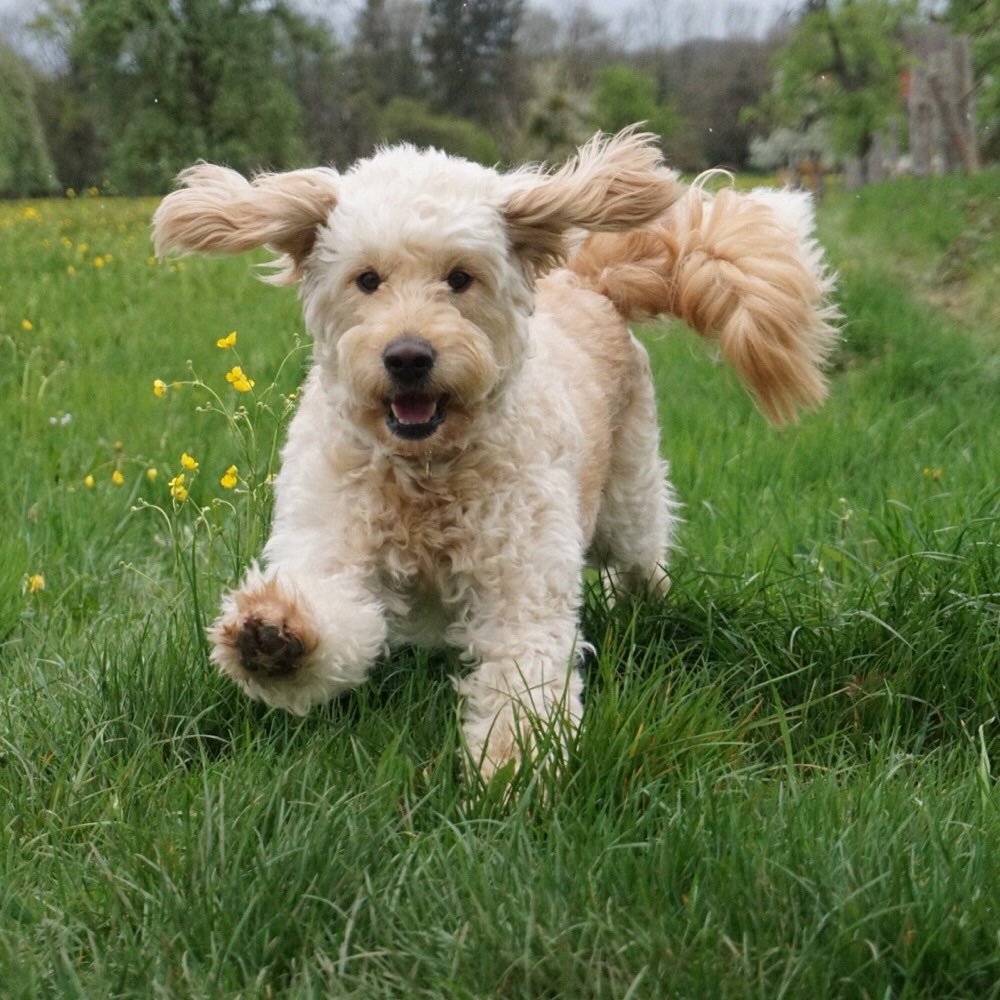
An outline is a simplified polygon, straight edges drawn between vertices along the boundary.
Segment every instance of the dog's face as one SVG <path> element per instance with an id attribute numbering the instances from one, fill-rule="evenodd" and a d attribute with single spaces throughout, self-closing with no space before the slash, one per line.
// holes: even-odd
<path id="1" fill-rule="evenodd" d="M 628 130 L 611 139 L 595 139 L 554 175 L 533 168 L 505 174 L 435 151 L 419 151 L 408 145 L 384 150 L 342 175 L 323 168 L 260 176 L 251 183 L 229 169 L 200 163 L 180 175 L 186 187 L 166 197 L 153 220 L 158 252 L 173 248 L 206 252 L 239 252 L 266 244 L 282 253 L 274 283 L 301 281 L 304 310 L 325 387 L 339 410 L 369 442 L 406 456 L 462 444 L 519 369 L 526 352 L 534 279 L 565 258 L 565 236 L 571 229 L 626 230 L 652 220 L 671 206 L 683 189 L 664 167 L 651 137 Z"/>
<path id="2" fill-rule="evenodd" d="M 532 268 L 521 250 L 512 246 L 503 208 L 509 193 L 505 179 L 494 171 L 438 153 L 403 147 L 385 151 L 340 178 L 335 208 L 320 228 L 304 268 L 302 291 L 307 326 L 314 337 L 324 383 L 360 434 L 396 453 L 411 455 L 461 445 L 520 366 L 526 347 L 526 321 L 531 309 Z"/>

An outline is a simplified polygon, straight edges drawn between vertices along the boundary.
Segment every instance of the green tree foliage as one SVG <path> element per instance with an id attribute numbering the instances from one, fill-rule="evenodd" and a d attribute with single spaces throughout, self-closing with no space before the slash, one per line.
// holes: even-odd
<path id="1" fill-rule="evenodd" d="M 5 46 L 0 45 L 0 195 L 20 197 L 50 193 L 58 187 L 53 165 L 48 152 L 35 104 L 33 83 L 30 74 L 21 59 Z"/>
<path id="2" fill-rule="evenodd" d="M 594 126 L 591 119 L 589 93 L 573 90 L 564 82 L 554 78 L 557 74 L 552 74 L 537 91 L 535 98 L 526 106 L 521 133 L 517 141 L 518 160 L 554 161 L 567 158 L 594 133 Z"/>
<path id="3" fill-rule="evenodd" d="M 617 63 L 605 67 L 600 73 L 592 101 L 593 122 L 596 128 L 608 132 L 615 132 L 637 122 L 645 122 L 648 129 L 661 136 L 669 136 L 678 128 L 678 117 L 675 111 L 669 104 L 658 99 L 656 83 L 652 77 L 627 65 Z"/>
<path id="4" fill-rule="evenodd" d="M 365 6 L 358 12 L 350 61 L 354 89 L 367 92 L 381 108 L 397 97 L 420 99 L 426 97 L 428 88 L 420 44 L 420 28 L 423 22 L 424 5 L 413 0 L 366 0 Z"/>
<path id="5" fill-rule="evenodd" d="M 679 110 L 679 126 L 663 145 L 671 164 L 685 170 L 696 171 L 719 166 L 740 168 L 749 160 L 752 129 L 742 116 L 743 108 L 755 103 L 772 82 L 768 62 L 776 46 L 773 42 L 748 39 L 711 39 L 701 38 L 673 48 L 667 55 L 639 63 L 640 67 L 656 77 L 660 94 L 669 94 L 671 105 Z"/>
<path id="6" fill-rule="evenodd" d="M 81 0 L 79 27 L 73 38 L 71 55 L 88 80 L 99 133 L 107 147 L 108 173 L 113 183 L 125 191 L 164 189 L 179 168 L 197 158 L 221 161 L 243 170 L 265 167 L 284 168 L 305 159 L 301 106 L 288 79 L 288 68 L 280 60 L 282 29 L 292 15 L 278 4 L 264 6 L 250 0 Z"/>
<path id="7" fill-rule="evenodd" d="M 762 117 L 772 125 L 805 128 L 822 121 L 834 151 L 845 156 L 865 156 L 875 136 L 900 109 L 900 75 L 907 61 L 900 37 L 901 22 L 908 6 L 883 0 L 854 0 L 834 5 L 818 0 L 792 30 L 789 40 L 773 57 L 774 82 L 761 104 Z"/>
<path id="8" fill-rule="evenodd" d="M 489 165 L 496 164 L 501 157 L 497 145 L 489 133 L 472 122 L 455 116 L 434 114 L 428 107 L 426 103 L 409 98 L 400 97 L 390 101 L 380 116 L 382 138 L 391 143 L 407 141 L 419 146 L 430 146 Z"/>
<path id="9" fill-rule="evenodd" d="M 485 127 L 501 128 L 515 116 L 524 96 L 518 71 L 516 39 L 524 8 L 524 0 L 429 0 L 427 13 L 428 25 L 424 40 L 433 87 L 433 110 L 438 113 L 467 118 Z"/>
<path id="10" fill-rule="evenodd" d="M 291 89 L 300 107 L 304 142 L 307 148 L 305 156 L 309 163 L 330 162 L 342 157 L 349 109 L 337 98 L 344 69 L 344 60 L 335 38 L 323 23 L 309 21 L 287 6 L 277 5 L 271 13 L 275 44 L 274 60 L 285 82 Z"/>
<path id="11" fill-rule="evenodd" d="M 995 0 L 951 0 L 946 17 L 956 30 L 969 35 L 972 43 L 973 65 L 976 82 L 976 108 L 984 154 L 993 158 L 1000 158 L 1000 4 Z"/>

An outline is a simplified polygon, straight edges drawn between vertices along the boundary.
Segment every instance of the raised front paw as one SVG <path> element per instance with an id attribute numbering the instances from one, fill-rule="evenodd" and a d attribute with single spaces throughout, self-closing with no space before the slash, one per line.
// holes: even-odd
<path id="1" fill-rule="evenodd" d="M 211 657 L 222 673 L 237 683 L 249 696 L 299 715 L 361 683 L 386 641 L 386 625 L 381 606 L 365 592 L 354 575 L 321 578 L 277 570 L 263 571 L 253 566 L 238 589 L 225 596 L 220 615 L 207 632 L 212 645 Z"/>
<path id="2" fill-rule="evenodd" d="M 241 685 L 252 696 L 298 713 L 309 706 L 298 707 L 299 698 L 288 698 L 291 691 L 301 686 L 301 674 L 306 671 L 319 643 L 310 608 L 293 587 L 282 584 L 277 577 L 266 578 L 256 570 L 252 570 L 241 588 L 225 597 L 221 614 L 209 630 L 209 638 L 213 645 L 212 658 L 222 672 Z"/>

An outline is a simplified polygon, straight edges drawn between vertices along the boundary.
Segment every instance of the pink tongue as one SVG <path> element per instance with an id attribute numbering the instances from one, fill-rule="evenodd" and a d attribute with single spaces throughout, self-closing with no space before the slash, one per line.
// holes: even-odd
<path id="1" fill-rule="evenodd" d="M 406 394 L 397 397 L 391 401 L 391 409 L 396 420 L 403 424 L 424 424 L 432 420 L 436 411 L 437 402 L 436 398 L 420 394 Z"/>

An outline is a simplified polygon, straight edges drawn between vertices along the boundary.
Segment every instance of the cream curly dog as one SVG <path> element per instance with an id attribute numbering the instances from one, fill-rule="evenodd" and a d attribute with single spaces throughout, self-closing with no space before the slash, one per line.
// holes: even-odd
<path id="1" fill-rule="evenodd" d="M 780 422 L 824 397 L 822 364 L 833 335 L 830 283 L 810 234 L 811 214 L 806 196 L 775 192 L 705 194 L 664 168 L 651 137 L 629 130 L 612 138 L 595 138 L 556 173 L 530 167 L 508 173 L 406 145 L 382 150 L 342 174 L 321 168 L 258 176 L 251 183 L 229 169 L 202 163 L 187 169 L 154 215 L 156 249 L 233 254 L 265 245 L 280 253 L 271 282 L 301 284 L 305 321 L 315 342 L 314 363 L 289 432 L 277 483 L 273 531 L 258 566 L 228 595 L 210 632 L 214 662 L 250 696 L 298 714 L 364 681 L 388 642 L 456 645 L 472 668 L 460 683 L 467 748 L 486 777 L 525 751 L 539 722 L 571 727 L 581 714 L 578 619 L 584 565 L 602 566 L 616 587 L 662 592 L 676 514 L 659 441 L 654 390 L 646 353 L 625 322 L 664 313 L 680 317 L 702 335 L 715 339 L 770 418 Z"/>

